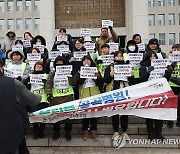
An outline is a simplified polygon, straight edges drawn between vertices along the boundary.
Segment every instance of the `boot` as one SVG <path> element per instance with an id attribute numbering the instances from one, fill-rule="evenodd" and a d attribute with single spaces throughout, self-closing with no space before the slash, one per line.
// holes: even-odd
<path id="1" fill-rule="evenodd" d="M 169 128 L 173 128 L 174 124 L 174 122 L 172 121 L 168 121 L 167 126 Z"/>
<path id="2" fill-rule="evenodd" d="M 151 142 L 154 138 L 155 140 L 155 136 L 154 133 L 148 133 L 148 138 Z"/>
<path id="3" fill-rule="evenodd" d="M 178 116 L 177 119 L 176 126 L 179 127 L 180 127 L 180 116 Z"/>
<path id="4" fill-rule="evenodd" d="M 33 130 L 34 134 L 33 139 L 38 139 L 38 126 L 39 124 L 38 123 L 34 123 L 33 126 Z"/>
<path id="5" fill-rule="evenodd" d="M 71 141 L 71 136 L 70 131 L 66 131 L 65 136 L 65 137 L 67 141 Z"/>
<path id="6" fill-rule="evenodd" d="M 83 134 L 83 138 L 84 140 L 88 139 L 88 130 L 84 130 Z"/>
<path id="7" fill-rule="evenodd" d="M 165 139 L 162 135 L 162 133 L 163 132 L 159 131 L 155 133 L 155 138 L 157 139 L 161 139 L 163 141 Z"/>
<path id="8" fill-rule="evenodd" d="M 57 140 L 60 136 L 60 135 L 59 131 L 55 131 L 53 137 L 52 138 L 53 140 Z"/>
<path id="9" fill-rule="evenodd" d="M 41 123 L 39 127 L 38 137 L 40 138 L 44 138 L 45 137 L 44 132 L 45 128 L 45 124 L 43 123 Z"/>
<path id="10" fill-rule="evenodd" d="M 93 130 L 92 129 L 91 134 L 93 140 L 97 140 L 96 132 L 97 131 Z"/>

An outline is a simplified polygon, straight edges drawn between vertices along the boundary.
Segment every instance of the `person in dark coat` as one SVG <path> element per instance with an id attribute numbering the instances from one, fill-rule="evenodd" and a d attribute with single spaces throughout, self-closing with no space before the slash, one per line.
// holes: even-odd
<path id="1" fill-rule="evenodd" d="M 3 154 L 18 154 L 18 148 L 24 137 L 24 126 L 23 121 L 24 117 L 22 115 L 21 105 L 27 105 L 31 106 L 35 105 L 39 103 L 41 99 L 41 96 L 36 95 L 29 92 L 23 84 L 17 80 L 7 77 L 3 75 L 3 64 L 1 59 L 0 62 L 0 95 L 1 99 L 0 104 L 1 105 L 0 112 L 0 121 L 1 125 L 0 130 L 0 153 Z"/>

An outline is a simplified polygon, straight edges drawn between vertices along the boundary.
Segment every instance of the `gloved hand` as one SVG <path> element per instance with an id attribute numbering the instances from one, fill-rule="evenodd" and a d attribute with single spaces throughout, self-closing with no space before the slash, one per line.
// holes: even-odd
<path id="1" fill-rule="evenodd" d="M 47 97 L 48 102 L 51 102 L 52 96 L 52 94 L 49 94 Z"/>
<path id="2" fill-rule="evenodd" d="M 126 60 L 126 64 L 130 64 L 130 61 L 128 60 Z"/>
<path id="3" fill-rule="evenodd" d="M 96 71 L 95 76 L 97 76 L 98 79 L 99 77 L 100 79 L 101 75 L 98 71 L 97 73 Z"/>
<path id="4" fill-rule="evenodd" d="M 21 81 L 21 76 L 18 76 L 16 79 L 19 81 Z"/>
<path id="5" fill-rule="evenodd" d="M 97 66 L 98 64 L 102 64 L 104 62 L 101 60 L 97 60 L 96 62 Z"/>
<path id="6" fill-rule="evenodd" d="M 154 70 L 154 66 L 149 66 L 147 69 L 148 74 L 149 73 Z"/>
<path id="7" fill-rule="evenodd" d="M 172 62 L 171 66 L 174 71 L 174 69 L 177 65 L 177 62 Z"/>
<path id="8" fill-rule="evenodd" d="M 56 41 L 55 43 L 56 45 L 60 43 L 60 41 Z"/>
<path id="9" fill-rule="evenodd" d="M 113 31 L 113 30 L 112 26 L 107 27 L 111 30 L 109 31 Z"/>
<path id="10" fill-rule="evenodd" d="M 42 79 L 42 82 L 45 84 L 47 80 L 46 79 Z"/>
<path id="11" fill-rule="evenodd" d="M 71 62 L 76 61 L 78 60 L 74 57 L 70 57 L 72 58 L 68 61 Z"/>

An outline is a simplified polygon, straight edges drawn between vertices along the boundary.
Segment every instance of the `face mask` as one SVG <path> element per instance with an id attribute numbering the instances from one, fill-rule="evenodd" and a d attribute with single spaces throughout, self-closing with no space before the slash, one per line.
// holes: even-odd
<path id="1" fill-rule="evenodd" d="M 89 67 L 88 63 L 87 65 L 86 63 L 85 67 Z"/>
<path id="2" fill-rule="evenodd" d="M 43 71 L 34 71 L 34 74 L 43 74 L 45 72 Z"/>
<path id="3" fill-rule="evenodd" d="M 130 46 L 127 48 L 131 51 L 135 51 L 135 46 Z"/>

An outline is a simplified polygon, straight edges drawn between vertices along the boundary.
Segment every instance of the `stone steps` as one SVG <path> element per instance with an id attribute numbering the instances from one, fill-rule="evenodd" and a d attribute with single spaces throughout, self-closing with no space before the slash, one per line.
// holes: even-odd
<path id="1" fill-rule="evenodd" d="M 51 139 L 51 136 L 46 136 L 45 138 L 41 139 L 34 140 L 32 137 L 32 135 L 27 135 L 27 145 L 30 147 L 73 147 L 99 147 L 108 148 L 112 147 L 112 144 L 111 135 L 98 135 L 98 141 L 94 141 L 90 138 L 86 140 L 83 140 L 81 135 L 72 135 L 72 140 L 70 141 L 66 141 L 63 134 L 58 140 L 55 141 Z M 131 139 L 130 142 L 126 142 L 124 148 L 166 148 L 180 149 L 180 136 L 163 135 L 166 138 L 163 143 L 158 143 L 157 140 L 153 140 L 155 141 L 151 143 L 147 142 L 143 142 L 143 140 L 147 138 L 147 135 L 129 135 Z M 178 143 L 173 141 L 168 142 L 170 141 L 167 139 L 177 139 Z M 137 142 L 141 139 L 142 141 L 142 142 Z"/>

